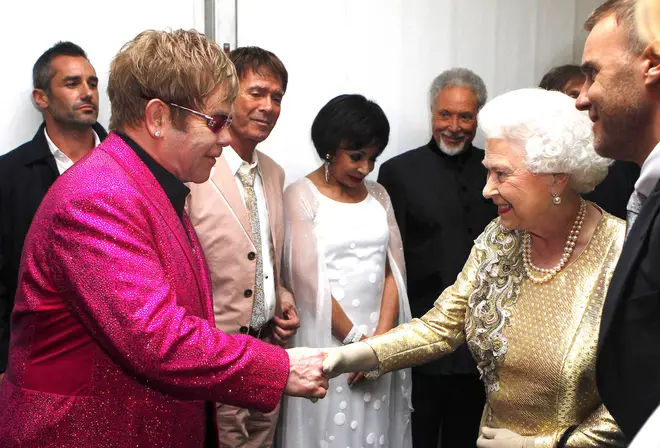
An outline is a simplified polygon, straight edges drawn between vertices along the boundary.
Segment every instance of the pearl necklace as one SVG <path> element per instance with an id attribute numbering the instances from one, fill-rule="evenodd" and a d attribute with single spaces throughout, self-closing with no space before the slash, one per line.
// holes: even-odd
<path id="1" fill-rule="evenodd" d="M 556 276 L 566 265 L 573 251 L 579 236 L 587 212 L 586 201 L 581 198 L 579 211 L 574 224 L 570 232 L 565 245 L 563 254 L 558 264 L 552 268 L 539 268 L 532 263 L 531 244 L 531 238 L 529 232 L 524 232 L 523 237 L 523 251 L 524 267 L 528 276 L 533 283 L 540 284 L 547 282 Z M 540 272 L 542 276 L 536 276 L 535 272 Z"/>

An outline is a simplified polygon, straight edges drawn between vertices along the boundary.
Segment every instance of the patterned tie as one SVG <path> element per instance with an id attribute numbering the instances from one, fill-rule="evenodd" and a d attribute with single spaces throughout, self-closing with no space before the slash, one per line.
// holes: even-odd
<path id="1" fill-rule="evenodd" d="M 628 202 L 627 207 L 627 218 L 626 237 L 627 237 L 644 203 L 647 198 L 636 190 L 634 190 Z"/>
<path id="2" fill-rule="evenodd" d="M 263 277 L 262 243 L 261 238 L 259 212 L 257 204 L 257 200 L 254 187 L 254 183 L 257 171 L 256 165 L 251 167 L 245 172 L 242 166 L 237 173 L 244 187 L 246 196 L 245 201 L 252 232 L 252 238 L 256 251 L 256 286 L 254 294 L 254 300 L 251 318 L 251 327 L 256 330 L 261 328 L 266 322 Z"/>

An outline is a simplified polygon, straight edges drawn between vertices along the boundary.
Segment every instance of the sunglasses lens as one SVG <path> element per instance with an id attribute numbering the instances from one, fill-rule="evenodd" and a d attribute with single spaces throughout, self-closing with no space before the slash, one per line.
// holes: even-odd
<path id="1" fill-rule="evenodd" d="M 231 123 L 231 117 L 224 115 L 217 114 L 212 116 L 213 121 L 209 123 L 210 129 L 215 133 L 217 133 L 227 126 Z"/>

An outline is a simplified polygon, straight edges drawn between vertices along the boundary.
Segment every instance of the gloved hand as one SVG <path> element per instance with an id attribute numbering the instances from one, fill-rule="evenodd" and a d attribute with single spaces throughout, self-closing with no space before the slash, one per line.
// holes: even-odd
<path id="1" fill-rule="evenodd" d="M 378 364 L 378 359 L 372 348 L 364 342 L 357 342 L 340 347 L 332 348 L 324 348 L 320 350 L 327 355 L 323 363 L 323 371 L 331 378 L 333 378 L 343 373 L 352 372 L 370 371 L 376 368 Z"/>
<path id="2" fill-rule="evenodd" d="M 534 437 L 528 436 L 522 436 L 508 429 L 498 429 L 483 427 L 482 429 L 482 433 L 477 441 L 477 448 L 534 448 Z"/>

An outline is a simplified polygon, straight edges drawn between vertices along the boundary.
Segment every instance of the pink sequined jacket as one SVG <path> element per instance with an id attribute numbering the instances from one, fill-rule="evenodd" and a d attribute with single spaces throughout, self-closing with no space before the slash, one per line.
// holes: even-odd
<path id="1" fill-rule="evenodd" d="M 0 447 L 202 447 L 205 434 L 205 400 L 217 401 L 268 412 L 278 404 L 288 376 L 288 357 L 283 349 L 244 335 L 230 337 L 214 327 L 208 268 L 197 238 L 186 215 L 183 225 L 161 187 L 132 149 L 113 133 L 101 145 L 60 177 L 50 190 L 35 217 L 25 243 L 11 328 L 10 358 L 7 373 L 0 386 Z"/>

